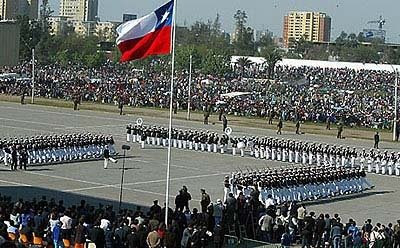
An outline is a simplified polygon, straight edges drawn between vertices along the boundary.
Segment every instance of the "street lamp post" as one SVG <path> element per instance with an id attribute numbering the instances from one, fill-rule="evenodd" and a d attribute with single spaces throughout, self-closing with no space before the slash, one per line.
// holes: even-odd
<path id="1" fill-rule="evenodd" d="M 31 103 L 34 104 L 34 100 L 35 88 L 35 50 L 33 47 L 32 52 L 32 90 Z"/>
<path id="2" fill-rule="evenodd" d="M 191 100 L 191 89 L 192 73 L 192 53 L 189 58 L 189 74 L 188 91 L 188 102 L 187 106 L 188 104 L 187 113 L 187 120 L 190 120 L 190 116 Z"/>
<path id="3" fill-rule="evenodd" d="M 129 150 L 130 150 L 130 146 L 126 145 L 122 145 L 122 148 L 124 152 L 123 155 L 123 161 L 121 177 L 120 191 L 119 200 L 119 210 L 121 210 L 122 201 L 123 193 L 124 173 L 125 175 L 125 163 L 126 151 Z"/>
<path id="4" fill-rule="evenodd" d="M 394 116 L 393 133 L 393 141 L 396 141 L 397 122 L 398 120 L 397 116 L 398 106 L 398 71 L 396 68 L 395 73 L 395 81 L 394 102 Z"/>

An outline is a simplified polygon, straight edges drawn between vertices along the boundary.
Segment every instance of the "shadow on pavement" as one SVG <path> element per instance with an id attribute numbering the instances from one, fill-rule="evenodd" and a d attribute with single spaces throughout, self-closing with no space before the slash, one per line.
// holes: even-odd
<path id="1" fill-rule="evenodd" d="M 91 205 L 96 207 L 100 204 L 105 205 L 109 205 L 113 206 L 114 210 L 118 211 L 119 202 L 114 200 L 88 196 L 75 193 L 49 189 L 37 187 L 19 186 L 0 186 L 0 194 L 6 196 L 11 197 L 14 202 L 21 198 L 24 200 L 31 200 L 34 198 L 39 201 L 42 197 L 42 196 L 46 196 L 48 201 L 53 198 L 57 204 L 59 200 L 63 200 L 65 206 L 79 205 L 81 200 L 84 200 Z M 149 207 L 127 202 L 122 202 L 121 208 L 124 209 L 125 208 L 130 209 L 134 211 L 139 207 L 143 210 L 147 211 Z"/>
<path id="2" fill-rule="evenodd" d="M 309 202 L 306 202 L 305 205 L 310 205 L 308 206 L 324 204 L 329 203 L 338 202 L 355 199 L 356 198 L 362 198 L 371 196 L 376 195 L 380 195 L 393 193 L 396 191 L 368 191 L 364 193 L 351 194 L 349 195 L 344 195 L 332 198 L 317 200 Z"/>

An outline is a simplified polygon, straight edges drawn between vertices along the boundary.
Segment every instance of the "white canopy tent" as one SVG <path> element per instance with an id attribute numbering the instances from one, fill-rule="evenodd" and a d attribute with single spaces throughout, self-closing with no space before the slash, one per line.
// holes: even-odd
<path id="1" fill-rule="evenodd" d="M 250 92 L 231 92 L 229 93 L 222 94 L 219 96 L 224 97 L 231 98 L 244 95 L 248 95 L 252 93 Z"/>

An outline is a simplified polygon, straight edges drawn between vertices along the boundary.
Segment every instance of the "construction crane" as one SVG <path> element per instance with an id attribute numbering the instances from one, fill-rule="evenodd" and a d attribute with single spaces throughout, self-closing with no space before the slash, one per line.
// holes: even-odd
<path id="1" fill-rule="evenodd" d="M 385 25 L 386 22 L 385 19 L 384 20 L 382 16 L 380 16 L 379 20 L 368 21 L 367 23 L 370 24 L 374 24 L 372 23 L 377 24 L 378 24 L 379 31 L 380 30 L 382 30 L 384 25 Z"/>

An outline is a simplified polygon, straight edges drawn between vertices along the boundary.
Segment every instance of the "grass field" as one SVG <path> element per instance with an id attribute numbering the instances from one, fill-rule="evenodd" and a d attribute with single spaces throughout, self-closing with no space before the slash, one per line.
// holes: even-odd
<path id="1" fill-rule="evenodd" d="M 271 129 L 276 129 L 276 119 L 273 125 L 268 125 L 266 119 L 230 115 L 228 117 L 229 123 L 237 126 L 258 128 Z M 155 117 L 168 118 L 169 114 L 168 109 L 152 108 L 140 108 L 124 107 L 124 113 L 137 115 L 138 116 L 150 116 Z M 336 136 L 337 132 L 336 126 L 332 125 L 330 130 L 326 130 L 324 123 L 303 123 L 301 127 L 301 131 L 308 134 L 324 135 L 331 136 Z M 375 129 L 361 128 L 355 128 L 345 127 L 343 133 L 345 137 L 361 139 L 372 140 L 376 131 Z M 80 109 L 115 113 L 119 111 L 115 105 L 109 104 L 104 104 L 88 102 L 84 102 L 80 107 Z M 72 101 L 68 101 L 56 99 L 39 98 L 35 98 L 35 104 L 39 105 L 60 107 L 67 108 L 73 108 L 73 104 Z M 20 97 L 0 94 L 0 101 L 16 102 L 20 102 Z M 191 121 L 198 122 L 203 122 L 203 114 L 199 112 L 191 112 Z M 392 141 L 392 133 L 388 130 L 381 130 L 381 140 L 386 141 Z M 174 119 L 185 120 L 187 115 L 187 111 L 180 111 L 174 115 Z M 283 131 L 295 130 L 295 123 L 285 121 Z M 215 114 L 210 116 L 209 121 L 211 123 L 218 123 L 218 115 Z M 25 102 L 30 105 L 31 99 L 26 97 Z"/>

